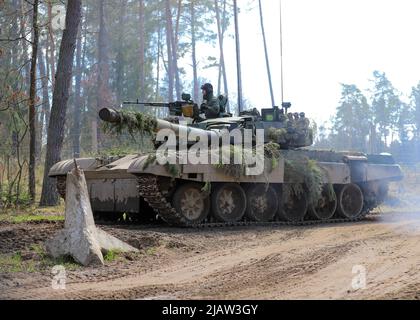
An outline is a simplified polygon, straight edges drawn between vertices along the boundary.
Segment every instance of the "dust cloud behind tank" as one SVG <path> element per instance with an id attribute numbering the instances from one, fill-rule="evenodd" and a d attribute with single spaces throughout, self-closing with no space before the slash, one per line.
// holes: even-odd
<path id="1" fill-rule="evenodd" d="M 192 227 L 259 224 L 294 224 L 298 225 L 328 222 L 359 221 L 386 199 L 389 183 L 403 179 L 401 170 L 390 155 L 368 155 L 360 153 L 310 150 L 305 148 L 313 145 L 313 131 L 309 120 L 304 113 L 289 113 L 290 104 L 267 109 L 244 111 L 237 117 L 224 113 L 217 118 L 206 120 L 199 117 L 197 105 L 185 97 L 184 101 L 166 104 L 151 104 L 136 102 L 137 104 L 169 108 L 171 116 L 164 120 L 154 118 L 143 113 L 104 108 L 99 112 L 102 120 L 118 128 L 118 132 L 125 128 L 155 137 L 156 133 L 163 129 L 169 129 L 176 134 L 178 144 L 181 131 L 222 142 L 223 132 L 251 130 L 254 137 L 258 130 L 262 130 L 264 138 L 264 173 L 254 176 L 246 175 L 247 164 L 194 164 L 189 162 L 173 164 L 159 164 L 155 154 L 133 154 L 121 158 L 83 159 L 77 161 L 86 174 L 93 210 L 98 219 L 113 221 L 124 219 L 135 222 L 154 222 L 156 217 L 171 226 Z M 50 172 L 50 177 L 57 177 L 59 193 L 65 198 L 65 174 L 72 169 L 72 161 L 65 161 L 55 165 Z M 176 158 L 180 158 L 194 147 L 193 143 L 186 143 L 187 149 L 175 151 Z M 237 146 L 231 146 L 230 158 L 237 152 Z M 157 149 L 162 142 L 154 141 Z M 178 124 L 187 121 L 188 125 Z"/>

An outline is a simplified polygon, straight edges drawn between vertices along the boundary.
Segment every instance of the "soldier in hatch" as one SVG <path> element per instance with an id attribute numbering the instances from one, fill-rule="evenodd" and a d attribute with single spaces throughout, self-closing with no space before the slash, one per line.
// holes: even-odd
<path id="1" fill-rule="evenodd" d="M 214 119 L 219 117 L 220 113 L 220 105 L 219 101 L 214 95 L 213 86 L 209 83 L 205 83 L 201 88 L 203 95 L 203 103 L 200 108 L 200 112 L 205 114 L 207 120 L 208 119 Z"/>
<path id="2" fill-rule="evenodd" d="M 308 132 L 310 125 L 310 121 L 303 112 L 299 114 L 299 118 L 296 122 L 296 128 L 299 134 L 303 135 L 301 136 L 305 136 L 309 133 Z"/>

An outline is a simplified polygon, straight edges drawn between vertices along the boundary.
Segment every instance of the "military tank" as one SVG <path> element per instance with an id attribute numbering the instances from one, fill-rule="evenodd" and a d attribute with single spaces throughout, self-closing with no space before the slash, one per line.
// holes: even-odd
<path id="1" fill-rule="evenodd" d="M 190 103 L 171 104 L 171 113 L 175 118 L 164 120 L 148 118 L 147 122 L 156 134 L 163 131 L 174 132 L 176 148 L 166 151 L 165 155 L 178 161 L 172 163 L 159 161 L 156 155 L 169 139 L 159 140 L 154 136 L 156 154 L 133 154 L 123 157 L 102 159 L 94 158 L 76 159 L 78 166 L 85 171 L 93 211 L 96 219 L 116 221 L 152 222 L 158 220 L 173 226 L 184 227 L 201 227 L 264 224 L 281 224 L 294 225 L 354 221 L 363 219 L 386 199 L 389 183 L 401 180 L 403 176 L 401 169 L 390 154 L 368 155 L 361 153 L 312 150 L 308 149 L 313 143 L 313 133 L 305 114 L 293 114 L 288 112 L 291 105 L 286 103 L 280 107 L 243 112 L 237 118 L 225 113 L 216 119 L 197 120 L 194 106 Z M 232 132 L 249 133 L 252 141 L 248 147 L 255 156 L 255 150 L 263 150 L 263 156 L 250 163 L 233 164 L 222 162 L 220 156 L 215 163 L 203 164 L 190 160 L 189 153 L 193 150 L 197 156 L 197 146 L 221 146 L 223 141 L 233 144 Z M 65 198 L 66 175 L 74 166 L 74 160 L 65 160 L 53 166 L 48 176 L 57 178 L 57 187 L 61 196 Z M 125 123 L 127 115 L 120 110 L 105 108 L 99 114 L 102 120 L 113 125 Z M 246 174 L 262 164 L 263 170 L 257 174 Z M 235 151 L 233 147 L 228 152 L 230 161 Z M 145 116 L 134 112 L 134 118 Z M 186 119 L 194 120 L 185 124 Z"/>

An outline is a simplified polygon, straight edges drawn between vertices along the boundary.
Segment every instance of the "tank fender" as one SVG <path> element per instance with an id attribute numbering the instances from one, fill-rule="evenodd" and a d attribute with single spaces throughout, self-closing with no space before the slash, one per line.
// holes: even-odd
<path id="1" fill-rule="evenodd" d="M 367 181 L 376 181 L 380 180 L 395 181 L 399 181 L 403 180 L 404 176 L 400 166 L 396 164 L 395 165 L 379 164 L 368 164 L 367 169 Z"/>
<path id="2" fill-rule="evenodd" d="M 59 162 L 52 166 L 52 167 L 49 172 L 49 177 L 55 177 L 65 175 L 69 172 L 74 169 L 74 161 L 73 159 L 71 160 L 66 160 Z M 79 167 L 83 170 L 96 169 L 99 165 L 97 159 L 93 158 L 78 158 L 80 159 L 76 159 L 76 161 Z"/>
<path id="3" fill-rule="evenodd" d="M 381 164 L 369 163 L 367 157 L 355 157 L 349 156 L 344 158 L 344 161 L 348 163 L 350 167 L 351 173 L 351 179 L 353 183 L 359 183 L 375 181 L 383 180 L 390 181 L 399 181 L 403 179 L 403 174 L 400 166 L 396 164 Z"/>
<path id="4" fill-rule="evenodd" d="M 168 171 L 167 167 L 161 165 L 154 159 L 147 155 L 139 157 L 132 162 L 127 171 L 131 174 L 150 174 L 160 176 L 175 178 Z M 175 172 L 181 173 L 181 169 L 179 165 L 175 165 L 176 169 Z"/>
<path id="5" fill-rule="evenodd" d="M 350 183 L 351 177 L 350 167 L 347 165 L 343 163 L 333 162 L 319 162 L 319 166 L 323 169 L 324 174 L 325 183 L 338 184 L 345 184 Z"/>

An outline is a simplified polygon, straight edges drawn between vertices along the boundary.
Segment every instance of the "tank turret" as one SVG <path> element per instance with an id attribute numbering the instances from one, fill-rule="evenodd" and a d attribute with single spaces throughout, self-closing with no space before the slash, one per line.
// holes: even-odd
<path id="1" fill-rule="evenodd" d="M 186 133 L 200 137 L 207 137 L 209 142 L 213 139 L 221 139 L 223 134 L 222 130 L 230 132 L 237 129 L 241 130 L 248 129 L 253 130 L 255 136 L 258 129 L 263 131 L 265 143 L 273 142 L 279 145 L 280 149 L 293 149 L 311 146 L 313 143 L 313 130 L 310 126 L 310 122 L 304 113 L 296 114 L 286 113 L 291 104 L 287 104 L 281 109 L 277 107 L 262 110 L 262 116 L 257 109 L 242 112 L 239 117 L 224 117 L 208 120 L 194 121 L 191 119 L 188 125 L 179 125 L 180 117 L 171 118 L 170 121 L 157 119 L 139 112 L 131 112 L 128 114 L 114 109 L 106 108 L 102 109 L 99 113 L 101 120 L 117 126 L 122 123 L 127 123 L 131 121 L 139 122 L 133 126 L 140 128 L 140 132 L 144 126 L 140 122 L 144 122 L 149 124 L 148 129 L 154 133 L 164 129 L 169 129 L 179 137 L 182 130 L 186 130 Z M 184 120 L 189 118 L 182 117 Z"/>

